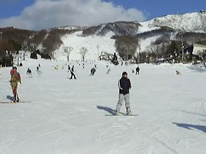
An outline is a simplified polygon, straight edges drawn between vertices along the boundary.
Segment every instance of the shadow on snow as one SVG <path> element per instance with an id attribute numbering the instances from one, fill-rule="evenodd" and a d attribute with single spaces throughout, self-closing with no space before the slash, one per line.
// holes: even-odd
<path id="1" fill-rule="evenodd" d="M 7 99 L 10 99 L 8 100 L 13 101 L 14 99 L 14 97 L 9 95 L 7 95 Z"/>
<path id="2" fill-rule="evenodd" d="M 204 67 L 190 66 L 188 68 L 193 71 L 196 72 L 202 73 L 206 73 L 206 68 Z"/>
<path id="3" fill-rule="evenodd" d="M 100 106 L 97 106 L 97 109 L 107 111 L 109 113 L 114 115 L 115 114 L 115 110 L 112 109 L 112 108 Z"/>
<path id="4" fill-rule="evenodd" d="M 196 129 L 201 131 L 205 133 L 206 133 L 206 126 L 198 125 L 187 124 L 181 123 L 172 123 L 178 126 L 179 127 L 184 128 L 190 130 Z"/>

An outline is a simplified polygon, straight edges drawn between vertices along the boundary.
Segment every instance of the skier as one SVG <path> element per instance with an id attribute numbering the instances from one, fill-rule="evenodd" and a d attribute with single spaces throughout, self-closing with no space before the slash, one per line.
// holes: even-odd
<path id="1" fill-rule="evenodd" d="M 10 81 L 12 89 L 13 94 L 14 96 L 14 100 L 11 102 L 14 103 L 19 102 L 19 97 L 17 92 L 18 84 L 19 82 L 21 85 L 21 77 L 19 73 L 17 71 L 17 67 L 13 67 L 13 74 L 11 76 L 11 80 Z"/>
<path id="2" fill-rule="evenodd" d="M 26 73 L 29 74 L 31 74 L 32 73 L 30 69 L 28 68 Z"/>
<path id="3" fill-rule="evenodd" d="M 110 74 L 108 73 L 112 70 L 110 68 L 108 69 L 106 74 Z"/>
<path id="4" fill-rule="evenodd" d="M 28 78 L 32 78 L 32 71 L 28 68 L 27 72 L 25 73 L 30 77 Z"/>
<path id="5" fill-rule="evenodd" d="M 70 65 L 68 65 L 68 73 L 70 70 Z"/>
<path id="6" fill-rule="evenodd" d="M 139 66 L 137 66 L 136 71 L 136 76 L 138 72 L 138 76 L 139 74 L 140 70 Z"/>
<path id="7" fill-rule="evenodd" d="M 13 75 L 15 70 L 14 71 L 15 67 L 14 65 L 10 71 L 11 78 L 12 76 Z"/>
<path id="8" fill-rule="evenodd" d="M 74 73 L 75 72 L 74 67 L 74 65 L 73 65 L 70 71 L 71 73 L 71 77 L 70 78 L 71 80 L 74 76 L 74 79 L 76 79 L 76 77 Z"/>
<path id="9" fill-rule="evenodd" d="M 130 104 L 129 97 L 129 91 L 131 87 L 131 83 L 129 77 L 128 79 L 128 75 L 127 72 L 123 72 L 122 74 L 122 78 L 120 79 L 118 83 L 119 89 L 119 98 L 116 108 L 115 115 L 118 115 L 119 113 L 124 100 L 125 100 L 125 103 L 126 111 L 128 115 L 131 114 Z"/>
<path id="10" fill-rule="evenodd" d="M 91 75 L 94 75 L 96 71 L 95 67 L 94 69 L 93 67 L 91 70 Z"/>

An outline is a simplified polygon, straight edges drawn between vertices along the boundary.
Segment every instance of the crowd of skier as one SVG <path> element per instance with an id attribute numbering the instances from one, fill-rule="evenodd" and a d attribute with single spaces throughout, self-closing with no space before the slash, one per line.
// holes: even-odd
<path id="1" fill-rule="evenodd" d="M 130 102 L 129 97 L 130 99 L 129 92 L 131 87 L 131 83 L 129 77 L 128 79 L 128 74 L 127 72 L 123 72 L 121 78 L 118 83 L 119 93 L 119 98 L 118 102 L 116 106 L 115 115 L 119 115 L 120 110 L 123 103 L 125 101 L 126 112 L 127 114 L 131 114 Z M 15 66 L 11 68 L 10 74 L 11 78 L 10 79 L 10 83 L 12 90 L 13 96 L 13 100 L 11 100 L 11 103 L 18 103 L 20 100 L 18 93 L 18 84 L 21 84 L 21 76 L 19 72 L 17 71 L 17 67 Z M 76 73 L 74 65 L 71 66 L 66 64 L 68 69 L 68 72 L 70 72 L 70 78 L 68 79 L 77 79 L 77 73 Z M 94 63 L 94 67 L 91 68 L 90 73 L 91 76 L 94 76 L 97 70 L 97 65 L 95 64 Z M 136 71 L 132 70 L 132 73 L 140 75 L 140 68 L 138 65 L 135 69 L 135 70 Z M 32 78 L 32 71 L 29 67 L 26 72 L 29 78 Z M 40 63 L 36 68 L 36 71 L 39 76 L 42 73 L 40 69 L 41 67 Z M 109 74 L 111 70 L 109 67 L 109 65 L 105 65 L 107 69 L 106 74 Z M 85 69 L 85 63 L 82 63 L 82 68 Z M 58 65 L 53 68 L 55 69 L 59 69 L 59 67 Z M 64 66 L 62 66 L 62 69 L 64 69 Z"/>

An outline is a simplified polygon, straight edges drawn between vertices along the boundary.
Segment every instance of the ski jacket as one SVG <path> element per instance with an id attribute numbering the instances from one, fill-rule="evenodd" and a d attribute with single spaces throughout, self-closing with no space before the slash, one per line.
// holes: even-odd
<path id="1" fill-rule="evenodd" d="M 129 94 L 129 90 L 131 87 L 131 83 L 129 79 L 124 77 L 123 77 L 119 80 L 118 84 L 119 88 L 119 93 L 124 95 Z"/>
<path id="2" fill-rule="evenodd" d="M 74 67 L 71 68 L 73 69 L 69 70 L 73 73 L 75 72 Z"/>
<path id="3" fill-rule="evenodd" d="M 15 72 L 13 69 L 10 71 L 10 75 L 12 76 Z"/>
<path id="4" fill-rule="evenodd" d="M 11 77 L 11 81 L 10 79 L 11 85 L 17 85 L 19 81 L 21 84 L 21 77 L 19 73 L 18 72 L 14 72 L 14 73 Z"/>

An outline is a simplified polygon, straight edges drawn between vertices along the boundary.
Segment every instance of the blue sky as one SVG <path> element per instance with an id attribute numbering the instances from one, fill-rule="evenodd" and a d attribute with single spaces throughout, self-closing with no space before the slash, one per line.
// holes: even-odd
<path id="1" fill-rule="evenodd" d="M 188 13 L 197 11 L 202 10 L 206 10 L 205 0 L 0 0 L 0 27 L 8 27 L 13 26 L 18 28 L 38 30 L 42 29 L 46 29 L 54 27 L 65 26 L 70 25 L 87 26 L 91 26 L 98 25 L 104 23 L 119 21 L 138 21 L 140 22 L 151 19 L 155 17 L 159 17 L 170 14 Z"/>
<path id="2" fill-rule="evenodd" d="M 134 7 L 142 11 L 147 15 L 148 19 L 155 18 L 153 17 L 158 17 L 170 14 L 175 14 L 182 13 L 193 12 L 201 10 L 206 10 L 206 0 L 112 0 L 113 3 L 117 5 L 121 5 L 128 9 L 128 8 L 132 8 Z M 104 0 L 107 1 L 112 1 L 110 0 Z"/>
<path id="3" fill-rule="evenodd" d="M 26 7 L 32 5 L 34 2 L 34 0 L 0 0 L 0 18 L 7 18 L 12 16 L 16 16 L 20 15 L 21 11 Z"/>
<path id="4" fill-rule="evenodd" d="M 202 10 L 206 9 L 206 1 L 204 0 L 103 0 L 107 2 L 112 2 L 116 5 L 121 5 L 127 9 L 132 8 L 136 8 L 139 10 L 143 11 L 148 18 L 149 19 L 156 17 L 163 16 L 169 14 L 173 14 L 191 12 Z M 33 4 L 35 0 L 0 0 L 0 18 L 7 18 L 13 16 L 18 16 L 24 8 Z"/>

